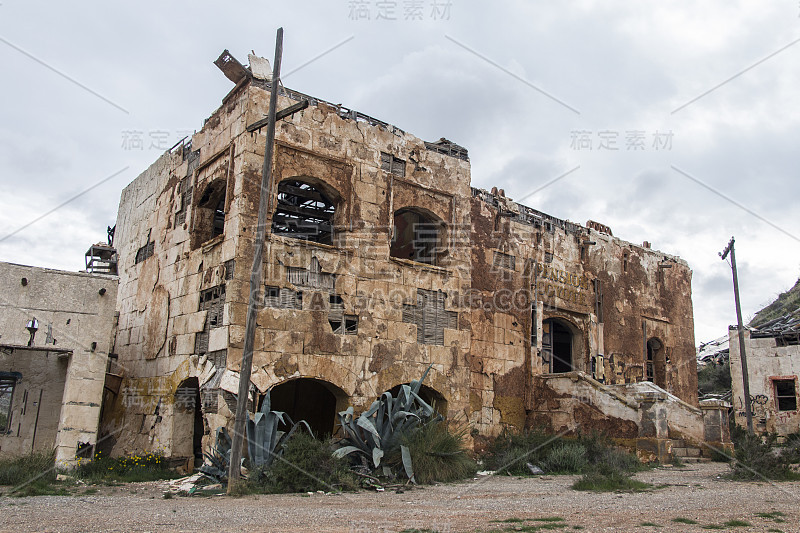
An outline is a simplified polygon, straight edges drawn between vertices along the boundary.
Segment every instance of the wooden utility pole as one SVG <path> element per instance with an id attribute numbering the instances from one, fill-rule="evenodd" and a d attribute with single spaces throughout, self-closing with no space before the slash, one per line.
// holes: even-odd
<path id="1" fill-rule="evenodd" d="M 742 321 L 739 293 L 737 268 L 736 265 L 734 244 L 735 240 L 733 236 L 726 248 L 719 254 L 724 261 L 730 252 L 733 277 L 734 293 L 737 318 L 738 335 L 743 381 L 743 389 L 745 410 L 748 434 L 753 435 L 753 428 L 751 402 L 749 386 L 749 377 L 746 356 L 744 336 L 744 327 Z"/>
<path id="2" fill-rule="evenodd" d="M 249 392 L 258 305 L 261 299 L 261 287 L 263 267 L 263 252 L 266 228 L 267 204 L 271 186 L 277 101 L 279 93 L 279 86 L 283 41 L 283 28 L 278 28 L 277 33 L 268 116 L 265 151 L 264 157 L 257 226 L 255 238 L 253 263 L 250 279 L 250 289 L 242 360 L 240 371 L 240 378 L 230 460 L 228 494 L 240 478 L 240 467 L 246 422 L 249 416 L 247 407 Z"/>

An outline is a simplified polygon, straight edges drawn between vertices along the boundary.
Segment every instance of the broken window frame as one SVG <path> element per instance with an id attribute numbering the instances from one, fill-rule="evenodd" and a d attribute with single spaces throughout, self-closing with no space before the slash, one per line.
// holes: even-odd
<path id="1" fill-rule="evenodd" d="M 458 329 L 458 312 L 446 310 L 444 303 L 447 295 L 442 291 L 436 291 L 417 289 L 416 305 L 404 304 L 402 314 L 402 322 L 411 323 L 417 325 L 417 342 L 421 344 L 444 345 L 444 329 Z"/>
<path id="2" fill-rule="evenodd" d="M 196 333 L 195 338 L 195 354 L 203 354 L 208 353 L 208 346 L 210 334 L 210 330 L 224 325 L 225 285 L 223 284 L 202 291 L 200 292 L 198 310 L 207 312 L 203 331 Z"/>
<path id="3" fill-rule="evenodd" d="M 337 208 L 336 202 L 319 185 L 297 178 L 289 178 L 281 181 L 278 185 L 278 189 L 275 209 L 272 216 L 271 232 L 275 235 L 329 245 L 333 245 L 334 229 L 334 219 Z"/>
<path id="4" fill-rule="evenodd" d="M 192 239 L 193 249 L 206 242 L 225 234 L 225 224 L 227 201 L 227 180 L 223 178 L 218 178 L 207 183 L 193 213 Z"/>
<path id="5" fill-rule="evenodd" d="M 772 379 L 776 409 L 779 411 L 797 411 L 797 383 L 796 379 Z M 782 386 L 786 389 L 781 390 Z"/>
<path id="6" fill-rule="evenodd" d="M 392 237 L 390 244 L 390 256 L 395 258 L 409 260 L 420 263 L 432 265 L 437 265 L 446 252 L 443 244 L 445 240 L 444 232 L 445 226 L 441 221 L 417 208 L 413 207 L 404 207 L 394 212 L 393 220 Z M 413 236 L 408 236 L 409 224 Z M 402 227 L 398 224 L 398 219 L 403 220 Z M 400 240 L 402 232 L 404 240 Z"/>
<path id="7" fill-rule="evenodd" d="M 192 180 L 191 176 L 186 176 L 180 183 L 178 193 L 180 197 L 179 202 L 179 208 L 175 214 L 175 221 L 174 226 L 176 227 L 185 223 L 189 205 L 190 205 L 193 193 Z"/>
<path id="8" fill-rule="evenodd" d="M 334 334 L 345 335 L 358 335 L 358 315 L 342 314 L 338 320 L 329 315 L 329 323 Z"/>
<path id="9" fill-rule="evenodd" d="M 0 374 L 0 435 L 10 432 L 12 421 L 13 423 L 13 413 L 12 409 L 15 389 L 19 376 L 12 373 L 4 372 Z"/>
<path id="10" fill-rule="evenodd" d="M 381 165 L 381 170 L 399 177 L 404 178 L 405 176 L 405 171 L 406 161 L 398 158 L 391 154 L 382 151 L 380 155 Z"/>
<path id="11" fill-rule="evenodd" d="M 515 261 L 516 257 L 514 255 L 505 253 L 495 250 L 493 257 L 493 268 L 500 268 L 512 271 L 515 271 Z"/>
<path id="12" fill-rule="evenodd" d="M 215 414 L 218 412 L 219 396 L 219 386 L 226 369 L 227 355 L 227 349 L 207 353 L 208 360 L 214 365 L 215 373 L 208 381 L 200 386 L 201 408 L 204 414 Z"/>
<path id="13" fill-rule="evenodd" d="M 289 309 L 302 310 L 302 301 L 303 291 L 295 291 L 288 288 L 268 285 L 265 288 L 263 305 L 268 308 Z"/>
<path id="14" fill-rule="evenodd" d="M 138 249 L 135 256 L 135 264 L 139 264 L 154 255 L 154 241 L 150 241 L 148 236 L 148 243 Z"/>
<path id="15" fill-rule="evenodd" d="M 228 281 L 234 279 L 235 267 L 235 259 L 231 259 L 224 262 L 224 280 Z"/>
<path id="16" fill-rule="evenodd" d="M 307 287 L 332 293 L 335 289 L 336 274 L 323 272 L 317 258 L 313 256 L 309 268 L 291 267 L 287 267 L 287 280 L 290 284 Z"/>

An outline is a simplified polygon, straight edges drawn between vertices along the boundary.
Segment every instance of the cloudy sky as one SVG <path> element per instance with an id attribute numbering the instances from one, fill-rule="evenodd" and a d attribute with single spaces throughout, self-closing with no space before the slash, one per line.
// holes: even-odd
<path id="1" fill-rule="evenodd" d="M 445 137 L 469 148 L 474 186 L 504 188 L 510 197 L 561 218 L 583 223 L 590 219 L 609 225 L 618 237 L 685 257 L 694 271 L 693 290 L 697 342 L 718 338 L 735 319 L 730 267 L 717 256 L 735 234 L 745 318 L 793 284 L 800 273 L 799 182 L 800 87 L 800 5 L 797 0 L 632 2 L 619 0 L 550 2 L 438 0 L 155 2 L 0 0 L 0 61 L 4 68 L 0 119 L 0 260 L 70 270 L 81 270 L 88 245 L 105 239 L 105 226 L 114 224 L 121 190 L 165 150 L 200 126 L 233 86 L 212 63 L 225 47 L 244 64 L 250 51 L 272 58 L 276 28 L 284 26 L 284 85 L 366 113 L 430 141 Z"/>

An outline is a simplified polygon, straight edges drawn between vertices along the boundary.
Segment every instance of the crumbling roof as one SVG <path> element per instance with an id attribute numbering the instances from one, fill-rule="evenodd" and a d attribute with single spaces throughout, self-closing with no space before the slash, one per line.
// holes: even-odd
<path id="1" fill-rule="evenodd" d="M 269 71 L 269 61 L 252 54 L 248 56 L 250 63 L 249 67 L 243 66 L 226 48 L 214 63 L 236 86 L 223 101 L 227 100 L 237 89 L 245 84 L 248 80 L 253 84 L 266 90 L 271 89 L 271 75 Z M 313 106 L 317 106 L 321 103 L 335 109 L 340 117 L 366 123 L 383 128 L 398 136 L 404 135 L 405 131 L 395 126 L 339 104 L 335 104 L 285 87 L 281 83 L 279 87 L 279 95 L 301 102 L 306 101 Z M 467 149 L 444 138 L 434 142 L 425 142 L 425 146 L 429 150 L 463 160 L 469 161 Z"/>
<path id="2" fill-rule="evenodd" d="M 792 311 L 765 323 L 751 332 L 751 337 L 755 338 L 774 337 L 779 337 L 784 338 L 792 344 L 797 344 L 800 337 L 800 306 Z"/>
<path id="3" fill-rule="evenodd" d="M 697 350 L 697 358 L 698 362 L 705 363 L 714 362 L 719 363 L 723 362 L 729 358 L 729 335 L 724 336 L 719 338 L 705 343 L 701 343 Z"/>

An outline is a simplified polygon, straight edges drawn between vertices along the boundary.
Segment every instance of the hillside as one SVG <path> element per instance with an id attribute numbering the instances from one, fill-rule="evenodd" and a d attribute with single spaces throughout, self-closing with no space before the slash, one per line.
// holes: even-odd
<path id="1" fill-rule="evenodd" d="M 774 320 L 797 311 L 800 307 L 800 278 L 795 285 L 787 291 L 779 295 L 776 300 L 759 311 L 755 315 L 748 325 L 755 328 L 760 327 Z"/>

